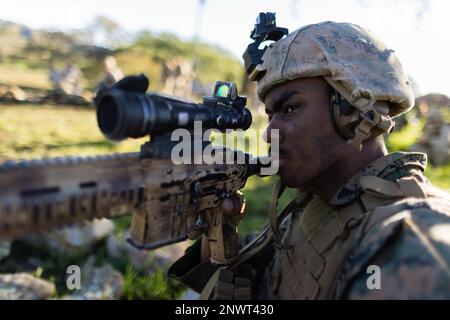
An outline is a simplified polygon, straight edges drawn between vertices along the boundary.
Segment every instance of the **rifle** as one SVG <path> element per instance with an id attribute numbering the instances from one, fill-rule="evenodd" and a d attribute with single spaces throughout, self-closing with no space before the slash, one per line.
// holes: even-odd
<path id="1" fill-rule="evenodd" d="M 170 137 L 170 131 L 183 128 L 191 133 L 196 121 L 201 121 L 204 129 L 247 129 L 251 123 L 251 114 L 245 106 L 246 98 L 238 95 L 235 83 L 217 82 L 213 97 L 204 97 L 202 105 L 168 96 L 153 93 L 147 94 L 148 80 L 144 75 L 126 78 L 109 88 L 100 90 L 94 100 L 99 128 L 109 138 L 115 140 L 150 135 L 151 139 L 142 145 L 140 152 L 89 157 L 69 157 L 24 161 L 8 161 L 0 166 L 0 240 L 17 238 L 33 232 L 50 230 L 96 218 L 111 218 L 132 213 L 131 229 L 129 242 L 138 248 L 153 249 L 194 238 L 205 232 L 211 244 L 212 261 L 219 264 L 226 264 L 232 261 L 238 252 L 238 239 L 235 227 L 230 229 L 230 218 L 224 216 L 218 208 L 223 200 L 244 186 L 248 177 L 258 172 L 263 165 L 250 155 L 224 148 L 215 148 L 216 153 L 224 152 L 234 159 L 245 159 L 239 163 L 228 164 L 218 163 L 206 164 L 195 161 L 206 148 L 211 148 L 211 143 L 194 134 L 190 144 L 201 143 L 200 151 L 187 156 L 194 162 L 177 164 L 170 160 L 176 143 Z"/>

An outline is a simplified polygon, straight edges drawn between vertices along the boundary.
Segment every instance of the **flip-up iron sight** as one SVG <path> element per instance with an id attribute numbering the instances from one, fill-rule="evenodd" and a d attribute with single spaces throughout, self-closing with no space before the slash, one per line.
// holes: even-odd
<path id="1" fill-rule="evenodd" d="M 288 34 L 288 29 L 279 27 L 276 26 L 276 22 L 275 13 L 267 12 L 266 13 L 260 12 L 256 20 L 255 27 L 251 32 L 250 37 L 255 41 L 249 45 L 243 55 L 246 71 L 251 80 L 258 81 L 264 74 L 264 72 L 254 73 L 255 67 L 263 62 L 262 57 L 267 48 L 267 46 L 261 49 L 259 48 L 262 43 L 268 41 L 278 41 L 284 36 Z"/>
<path id="2" fill-rule="evenodd" d="M 229 82 L 216 82 L 213 96 L 203 98 L 203 103 L 198 104 L 182 99 L 155 93 L 146 93 L 149 82 L 147 78 L 142 75 L 126 77 L 111 87 L 99 91 L 94 101 L 97 108 L 97 119 L 100 130 L 111 140 L 121 140 L 129 137 L 138 138 L 149 134 L 156 136 L 168 133 L 177 128 L 194 129 L 194 121 L 202 121 L 202 130 L 209 129 L 217 129 L 222 131 L 228 129 L 248 129 L 252 121 L 251 113 L 246 107 L 246 97 L 238 95 L 236 84 Z"/>

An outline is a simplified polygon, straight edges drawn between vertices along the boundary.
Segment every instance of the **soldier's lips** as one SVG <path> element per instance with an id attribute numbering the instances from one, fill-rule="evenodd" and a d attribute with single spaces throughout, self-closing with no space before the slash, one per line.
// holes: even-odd
<path id="1" fill-rule="evenodd" d="M 274 156 L 280 158 L 286 158 L 288 154 L 288 151 L 286 149 L 282 148 L 279 149 L 277 153 L 273 154 L 272 149 L 273 148 L 269 148 L 269 154 L 270 156 Z"/>
<path id="2" fill-rule="evenodd" d="M 281 162 L 281 160 L 285 161 L 287 159 L 288 155 L 288 153 L 286 149 L 281 148 L 279 151 L 278 158 Z"/>
<path id="3" fill-rule="evenodd" d="M 269 153 L 272 159 L 271 162 L 272 163 L 271 166 L 281 168 L 281 166 L 283 166 L 287 160 L 288 156 L 288 153 L 286 149 L 282 148 L 280 148 L 277 154 L 271 154 L 271 150 L 269 148 Z"/>
<path id="4" fill-rule="evenodd" d="M 281 153 L 280 151 L 280 153 L 277 157 L 276 156 L 272 162 L 272 166 L 275 167 L 275 166 L 281 169 L 285 164 L 287 161 L 287 157 L 286 152 Z"/>

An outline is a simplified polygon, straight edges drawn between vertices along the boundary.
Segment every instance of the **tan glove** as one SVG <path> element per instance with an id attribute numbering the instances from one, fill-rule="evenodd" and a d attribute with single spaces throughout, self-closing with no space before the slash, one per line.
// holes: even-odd
<path id="1" fill-rule="evenodd" d="M 224 200 L 220 207 L 208 211 L 205 216 L 210 227 L 204 233 L 202 241 L 202 261 L 210 259 L 212 263 L 220 265 L 226 265 L 234 261 L 239 252 L 239 240 L 236 227 L 241 222 L 245 215 L 245 201 L 242 192 L 238 191 L 232 196 Z"/>

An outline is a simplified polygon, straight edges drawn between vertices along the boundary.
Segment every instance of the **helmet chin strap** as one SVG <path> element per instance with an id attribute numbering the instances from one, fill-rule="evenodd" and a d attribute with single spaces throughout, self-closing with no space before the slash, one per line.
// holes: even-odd
<path id="1" fill-rule="evenodd" d="M 386 132 L 390 132 L 394 126 L 394 122 L 389 115 L 389 109 L 386 101 L 375 101 L 364 98 L 355 93 L 351 93 L 339 82 L 335 81 L 328 76 L 324 76 L 324 79 L 333 87 L 334 91 L 331 98 L 331 114 L 336 128 L 340 135 L 347 139 L 347 143 L 352 145 L 360 151 L 362 148 L 362 143 L 366 140 L 380 135 Z"/>

